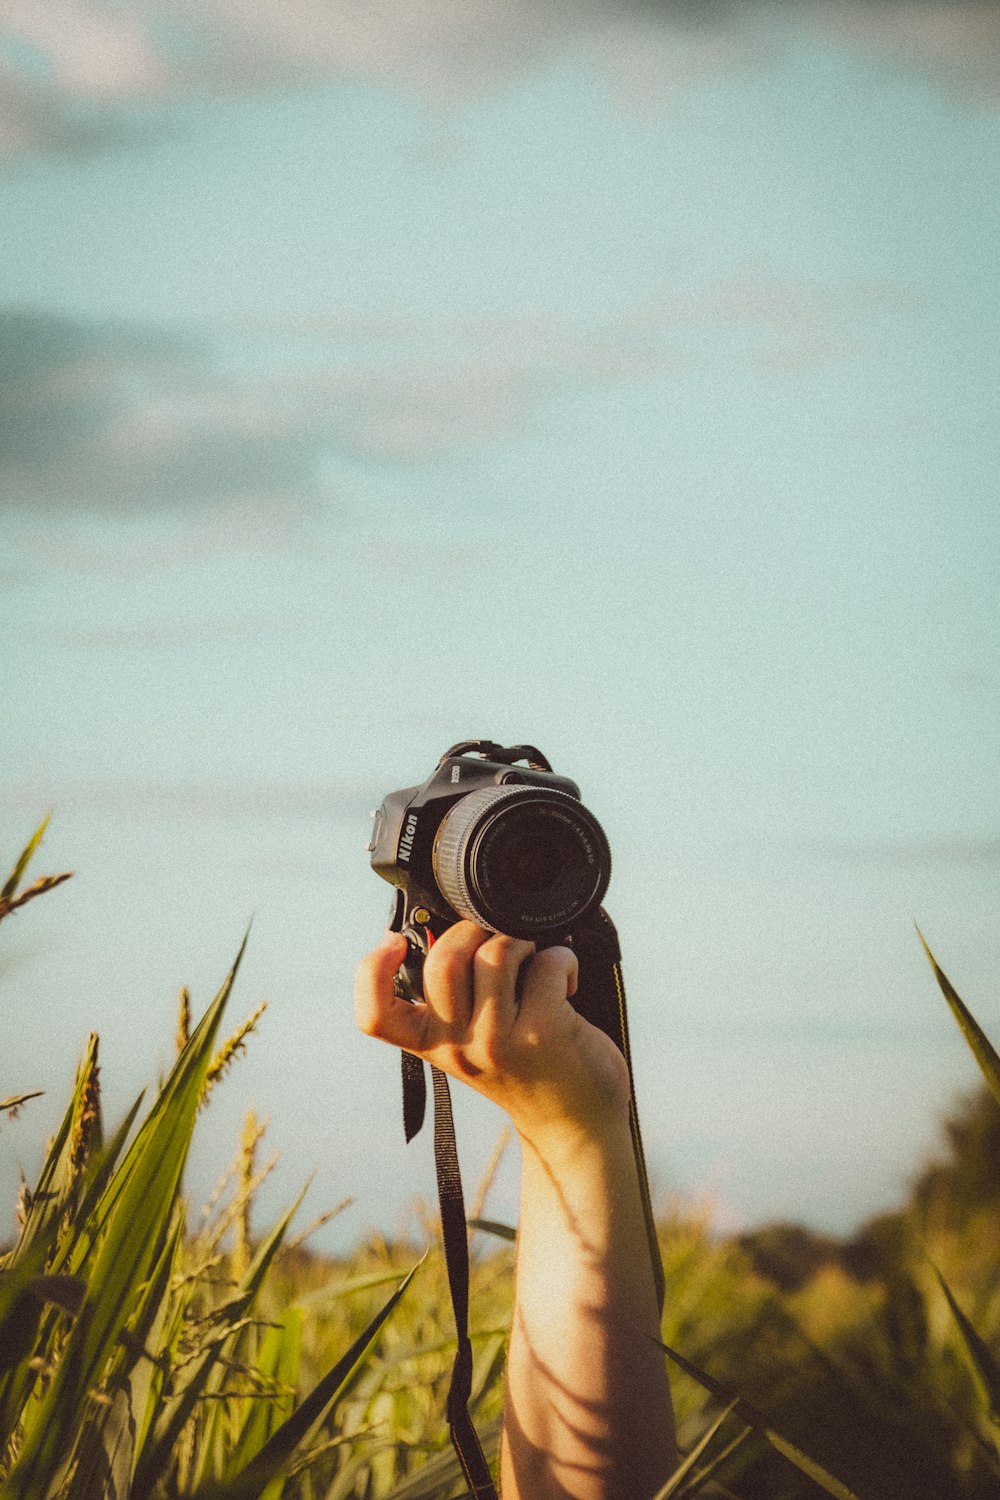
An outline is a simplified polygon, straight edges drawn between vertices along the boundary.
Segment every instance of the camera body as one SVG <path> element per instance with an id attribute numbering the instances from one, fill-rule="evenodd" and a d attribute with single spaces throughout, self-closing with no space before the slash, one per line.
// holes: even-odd
<path id="1" fill-rule="evenodd" d="M 543 943 L 563 942 L 576 920 L 602 900 L 610 878 L 611 860 L 607 840 L 597 820 L 582 804 L 577 783 L 554 773 L 545 757 L 532 746 L 503 747 L 489 740 L 463 741 L 447 751 L 426 783 L 388 794 L 377 812 L 369 849 L 373 870 L 397 889 L 391 928 L 405 933 L 413 949 L 425 954 L 434 938 L 463 917 L 499 933 Z"/>

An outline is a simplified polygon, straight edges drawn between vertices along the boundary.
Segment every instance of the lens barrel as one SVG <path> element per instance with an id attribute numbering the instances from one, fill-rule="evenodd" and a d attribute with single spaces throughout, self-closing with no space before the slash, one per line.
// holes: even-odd
<path id="1" fill-rule="evenodd" d="M 434 874 L 442 893 L 458 914 L 494 931 L 530 939 L 562 933 L 587 910 L 602 899 L 610 879 L 611 859 L 607 839 L 593 815 L 573 796 L 553 789 L 522 785 L 500 785 L 480 788 L 459 799 L 444 817 L 438 830 L 433 853 Z"/>

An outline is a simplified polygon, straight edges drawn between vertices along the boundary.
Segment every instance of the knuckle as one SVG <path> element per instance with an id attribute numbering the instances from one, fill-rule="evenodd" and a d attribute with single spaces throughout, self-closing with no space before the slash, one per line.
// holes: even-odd
<path id="1" fill-rule="evenodd" d="M 503 939 L 492 938 L 476 951 L 474 958 L 474 968 L 479 971 L 494 971 L 503 966 L 504 958 Z"/>
<path id="2" fill-rule="evenodd" d="M 575 978 L 578 971 L 578 962 L 576 954 L 565 946 L 556 946 L 543 950 L 535 956 L 532 966 L 540 975 L 554 978 L 558 977 Z"/>
<path id="3" fill-rule="evenodd" d="M 450 988 L 459 983 L 467 968 L 468 960 L 462 953 L 450 948 L 441 949 L 439 945 L 435 945 L 426 961 L 424 970 L 425 980 L 429 977 L 432 983 L 440 987 Z"/>
<path id="4" fill-rule="evenodd" d="M 503 934 L 496 934 L 478 949 L 475 958 L 476 964 L 483 969 L 494 970 L 503 968 L 514 962 L 520 962 L 535 951 L 535 944 Z"/>
<path id="5" fill-rule="evenodd" d="M 533 964 L 542 971 L 561 972 L 566 968 L 570 955 L 568 949 L 559 947 L 552 947 L 542 950 L 537 956 Z"/>

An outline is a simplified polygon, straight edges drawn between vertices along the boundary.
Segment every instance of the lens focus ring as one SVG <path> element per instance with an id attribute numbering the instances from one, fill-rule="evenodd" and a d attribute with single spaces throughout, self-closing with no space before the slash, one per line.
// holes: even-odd
<path id="1" fill-rule="evenodd" d="M 576 798 L 555 789 L 524 785 L 486 786 L 461 798 L 442 819 L 433 854 L 434 873 L 443 895 L 459 915 L 497 932 L 532 938 L 562 931 L 604 895 L 610 875 L 610 852 L 600 824 Z"/>
<path id="2" fill-rule="evenodd" d="M 527 791 L 527 787 L 501 785 L 481 788 L 464 796 L 446 815 L 439 828 L 433 854 L 434 871 L 442 893 L 460 915 L 494 930 L 498 930 L 475 905 L 466 876 L 466 852 L 483 814 L 498 804 Z"/>

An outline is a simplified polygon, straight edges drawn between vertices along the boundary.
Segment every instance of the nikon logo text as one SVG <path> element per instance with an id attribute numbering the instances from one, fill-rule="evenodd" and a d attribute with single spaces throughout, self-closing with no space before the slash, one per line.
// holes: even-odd
<path id="1" fill-rule="evenodd" d="M 417 820 L 416 815 L 411 813 L 407 815 L 406 824 L 400 840 L 398 858 L 400 862 L 408 862 L 411 856 Z"/>

